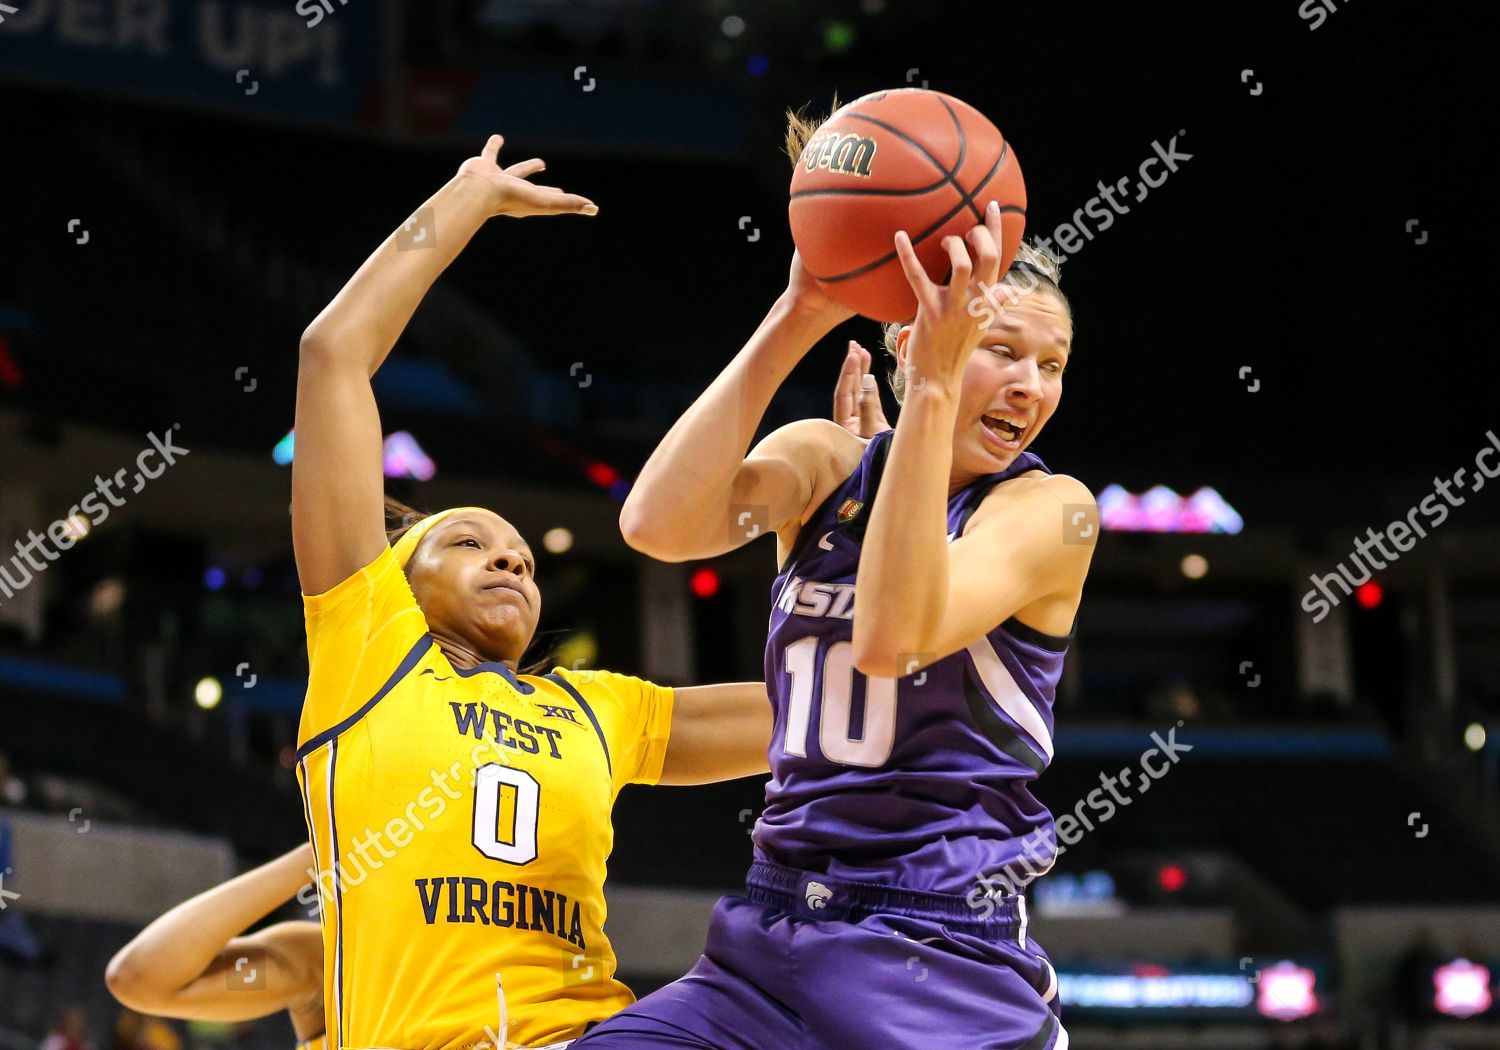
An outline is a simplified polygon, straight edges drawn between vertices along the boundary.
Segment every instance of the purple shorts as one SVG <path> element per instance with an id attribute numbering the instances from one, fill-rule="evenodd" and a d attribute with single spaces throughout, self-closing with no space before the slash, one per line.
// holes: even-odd
<path id="1" fill-rule="evenodd" d="M 962 897 L 904 891 L 875 884 L 849 882 L 757 861 L 750 870 L 746 894 L 720 899 L 714 910 L 704 952 L 690 973 L 618 1013 L 575 1042 L 573 1050 L 643 1050 L 648 1047 L 715 1050 L 1066 1050 L 1069 1039 L 1059 1023 L 1056 976 L 1043 950 L 1027 937 L 1023 898 L 997 898 L 987 920 Z"/>

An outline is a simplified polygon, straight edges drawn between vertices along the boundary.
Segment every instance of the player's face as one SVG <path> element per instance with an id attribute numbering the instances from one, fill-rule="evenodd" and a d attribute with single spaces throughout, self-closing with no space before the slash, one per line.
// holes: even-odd
<path id="1" fill-rule="evenodd" d="M 535 561 L 530 548 L 517 530 L 501 517 L 489 511 L 467 511 L 437 524 L 423 539 L 407 570 L 413 591 L 434 633 L 463 640 L 485 659 L 515 664 L 521 658 L 536 631 L 542 599 L 535 581 Z"/>
<path id="2" fill-rule="evenodd" d="M 1062 394 L 1062 377 L 1070 353 L 1072 325 L 1066 306 L 1051 290 L 1037 289 L 1000 309 L 966 364 L 955 428 L 953 471 L 958 476 L 977 476 L 1004 470 L 1035 439 L 1056 410 Z"/>

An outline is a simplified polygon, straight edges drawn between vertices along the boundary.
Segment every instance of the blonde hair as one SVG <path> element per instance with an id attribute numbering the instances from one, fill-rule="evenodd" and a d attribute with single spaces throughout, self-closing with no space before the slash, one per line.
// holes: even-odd
<path id="1" fill-rule="evenodd" d="M 1023 240 L 1019 245 L 1010 267 L 998 283 L 1017 290 L 1006 294 L 1008 300 L 1012 305 L 1025 295 L 1044 289 L 1056 296 L 1072 320 L 1071 304 L 1060 288 L 1061 263 L 1048 249 L 1037 243 Z M 897 352 L 898 334 L 908 322 L 889 322 L 882 325 L 882 344 L 895 365 L 886 376 L 898 405 L 904 403 L 906 378 L 900 367 Z"/>
<path id="2" fill-rule="evenodd" d="M 784 144 L 784 149 L 788 156 L 791 164 L 795 167 L 804 149 L 818 129 L 822 125 L 836 113 L 841 106 L 837 93 L 835 93 L 828 114 L 822 117 L 810 118 L 805 115 L 810 103 L 806 103 L 796 111 L 790 109 L 786 111 L 787 125 Z"/>

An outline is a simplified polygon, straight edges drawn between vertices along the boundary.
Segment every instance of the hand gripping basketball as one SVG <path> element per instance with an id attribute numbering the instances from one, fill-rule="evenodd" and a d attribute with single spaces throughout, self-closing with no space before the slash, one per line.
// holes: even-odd
<path id="1" fill-rule="evenodd" d="M 999 280 L 1002 255 L 1002 215 L 998 204 L 992 201 L 985 207 L 985 224 L 973 227 L 964 238 L 946 236 L 941 243 L 951 263 L 951 273 L 946 283 L 934 283 L 920 261 L 905 230 L 897 232 L 894 239 L 897 257 L 918 305 L 910 340 L 906 368 L 917 378 L 940 387 L 956 388 L 970 353 L 977 346 L 984 332 L 969 307 Z M 908 382 L 908 389 L 921 389 L 925 384 Z"/>

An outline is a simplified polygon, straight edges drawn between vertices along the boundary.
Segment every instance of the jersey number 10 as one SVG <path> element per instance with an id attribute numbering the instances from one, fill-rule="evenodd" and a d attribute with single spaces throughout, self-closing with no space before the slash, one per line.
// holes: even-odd
<path id="1" fill-rule="evenodd" d="M 887 762 L 893 748 L 896 710 L 896 679 L 864 676 L 866 685 L 862 724 L 856 737 L 852 732 L 851 719 L 854 672 L 851 641 L 839 641 L 829 646 L 822 660 L 822 699 L 819 716 L 818 743 L 824 759 L 846 765 L 877 767 Z M 808 635 L 785 648 L 785 668 L 792 680 L 784 747 L 785 753 L 806 758 L 806 739 L 812 711 L 814 681 L 820 638 Z"/>

